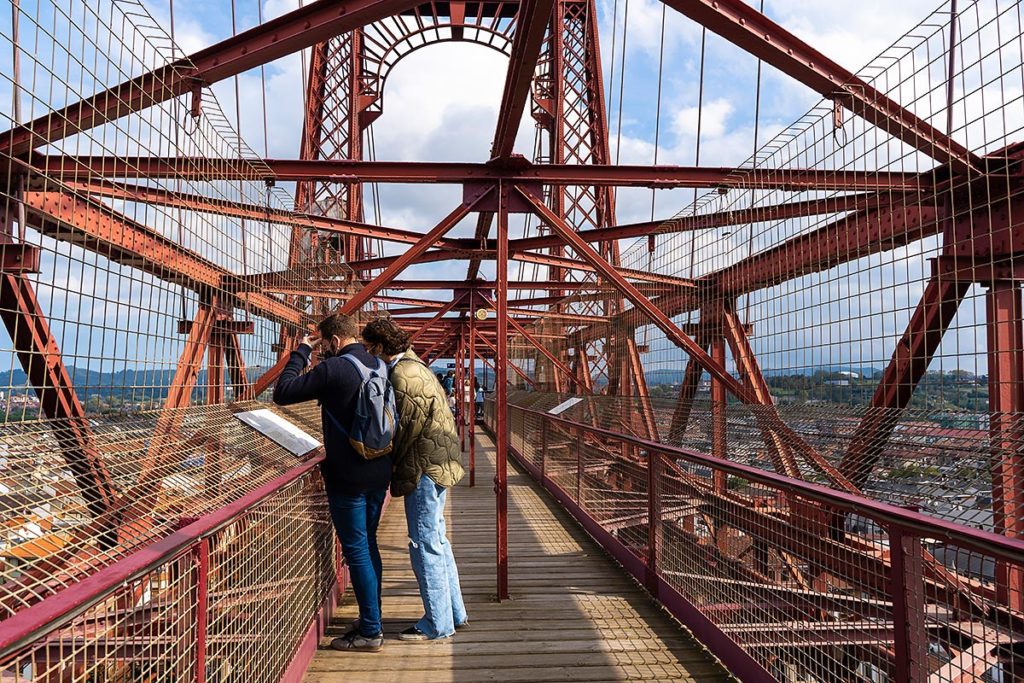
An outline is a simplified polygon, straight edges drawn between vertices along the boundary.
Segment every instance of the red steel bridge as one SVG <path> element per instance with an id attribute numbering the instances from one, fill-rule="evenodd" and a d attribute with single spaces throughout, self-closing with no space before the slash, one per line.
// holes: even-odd
<path id="1" fill-rule="evenodd" d="M 424 360 L 483 378 L 488 392 L 485 426 L 496 446 L 494 590 L 498 602 L 510 597 L 507 462 L 532 475 L 647 591 L 741 680 L 1001 682 L 1024 679 L 1024 300 L 1024 17 L 1017 1 L 948 0 L 855 73 L 765 14 L 773 8 L 735 0 L 664 0 L 656 84 L 637 102 L 622 95 L 638 58 L 626 43 L 632 14 L 586 0 L 316 0 L 265 18 L 263 3 L 230 3 L 230 37 L 188 54 L 173 1 L 156 9 L 137 0 L 8 0 L 0 22 L 0 137 L 0 393 L 0 679 L 6 681 L 297 680 L 310 658 L 309 639 L 346 584 L 321 494 L 316 451 L 299 460 L 231 416 L 262 404 L 297 339 L 329 312 L 391 316 L 409 329 Z M 377 159 L 374 130 L 386 123 L 385 84 L 399 60 L 421 48 L 458 41 L 480 44 L 508 57 L 487 158 L 457 161 Z M 751 86 L 752 155 L 728 168 L 699 163 L 707 88 L 730 79 Z M 676 72 L 698 91 L 694 164 L 658 164 L 661 117 Z M 302 63 L 296 85 L 298 148 L 285 159 L 270 155 L 268 116 L 286 104 L 268 96 L 268 69 L 288 59 Z M 381 197 L 419 183 L 452 200 L 432 226 L 387 225 Z M 654 123 L 651 163 L 621 163 L 623 119 L 641 112 Z M 761 122 L 762 101 L 813 92 L 812 106 L 790 124 Z M 318 412 L 309 406 L 281 414 L 317 435 Z M 475 487 L 476 433 L 472 422 L 460 425 Z M 242 123 L 262 116 L 262 153 L 249 146 Z M 251 638 L 270 618 L 281 632 L 269 645 Z M 669 48 L 681 41 L 692 49 L 684 60 Z"/>

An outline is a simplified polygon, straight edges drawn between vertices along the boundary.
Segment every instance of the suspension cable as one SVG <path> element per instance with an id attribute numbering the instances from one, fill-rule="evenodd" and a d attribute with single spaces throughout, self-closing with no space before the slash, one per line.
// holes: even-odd
<path id="1" fill-rule="evenodd" d="M 237 151 L 239 160 L 243 158 L 243 144 L 241 127 L 240 86 L 239 77 L 236 73 L 233 79 L 234 83 L 236 117 Z M 240 230 L 242 273 L 243 277 L 248 276 L 247 257 L 246 218 L 240 218 Z M 231 13 L 232 33 L 233 37 L 237 35 L 236 10 L 236 0 L 231 0 Z M 244 180 L 239 180 L 239 200 L 244 199 Z M 244 308 L 246 321 L 250 321 L 250 309 L 247 297 Z"/>
<path id="2" fill-rule="evenodd" d="M 759 146 L 759 118 L 761 94 L 762 66 L 763 61 L 758 58 L 756 73 L 755 106 L 754 126 L 753 137 L 753 152 L 752 157 L 756 166 L 757 161 L 756 157 Z M 752 293 L 748 292 L 744 298 L 744 310 L 743 323 L 749 323 L 749 317 L 750 301 L 752 297 Z M 754 228 L 754 223 L 750 223 L 747 245 L 747 256 L 752 255 Z M 761 0 L 759 10 L 763 15 L 764 9 L 764 0 Z"/>

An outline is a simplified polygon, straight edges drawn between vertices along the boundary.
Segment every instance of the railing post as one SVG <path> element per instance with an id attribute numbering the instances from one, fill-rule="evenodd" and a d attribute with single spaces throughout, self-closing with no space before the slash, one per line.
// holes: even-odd
<path id="1" fill-rule="evenodd" d="M 653 597 L 658 598 L 658 543 L 661 521 L 660 481 L 661 463 L 661 453 L 649 449 L 648 454 L 648 480 L 647 484 L 648 504 L 648 530 L 646 587 Z"/>
<path id="2" fill-rule="evenodd" d="M 927 648 L 927 637 L 925 629 L 925 609 L 922 554 L 920 539 L 894 526 L 888 528 L 891 561 L 890 572 L 890 597 L 893 603 L 894 625 L 894 642 L 896 673 L 895 680 L 899 683 L 922 683 L 928 679 L 928 668 L 925 659 Z"/>
<path id="3" fill-rule="evenodd" d="M 207 636 L 209 616 L 209 537 L 203 537 L 199 541 L 195 551 L 195 556 L 197 564 L 196 617 L 195 627 L 197 632 L 196 643 L 196 663 L 195 667 L 196 683 L 206 683 L 206 666 Z"/>
<path id="4" fill-rule="evenodd" d="M 582 508 L 583 502 L 581 497 L 583 472 L 582 461 L 581 443 L 583 438 L 583 432 L 581 428 L 576 429 L 576 476 L 575 499 L 576 503 Z"/>
<path id="5" fill-rule="evenodd" d="M 543 487 L 546 480 L 546 453 L 548 445 L 548 422 L 546 418 L 541 417 L 541 446 L 540 451 L 541 455 L 540 462 L 540 482 Z"/>

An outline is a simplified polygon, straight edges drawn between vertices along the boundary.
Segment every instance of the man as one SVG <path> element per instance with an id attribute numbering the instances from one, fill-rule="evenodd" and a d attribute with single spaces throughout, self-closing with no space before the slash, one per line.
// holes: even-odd
<path id="1" fill-rule="evenodd" d="M 444 512 L 447 490 L 458 483 L 464 475 L 454 419 L 445 394 L 431 372 L 409 348 L 409 335 L 390 319 L 378 319 L 370 322 L 363 330 L 363 338 L 368 348 L 388 361 L 399 419 L 393 444 L 394 471 L 392 475 L 391 494 L 397 497 L 404 496 L 411 562 L 424 606 L 424 615 L 416 624 L 401 632 L 398 639 L 410 641 L 445 639 L 469 624 L 461 591 L 457 567 L 446 531 Z"/>
<path id="2" fill-rule="evenodd" d="M 455 375 L 454 370 L 448 370 L 444 379 L 442 383 L 445 391 L 447 395 L 452 395 L 454 392 Z"/>
<path id="3" fill-rule="evenodd" d="M 274 389 L 273 400 L 281 406 L 317 399 L 321 406 L 326 457 L 322 469 L 332 520 L 342 548 L 359 608 L 359 620 L 353 629 L 344 636 L 333 640 L 331 646 L 337 650 L 379 651 L 383 644 L 380 598 L 382 566 L 376 535 L 393 465 L 389 455 L 368 459 L 360 455 L 350 443 L 348 433 L 352 431 L 355 409 L 362 383 L 362 376 L 351 360 L 362 364 L 366 370 L 377 369 L 381 364 L 356 338 L 358 331 L 355 319 L 337 313 L 319 323 L 320 338 L 306 336 L 291 356 Z M 320 347 L 320 362 L 308 373 L 300 374 L 309 363 L 313 349 Z"/>

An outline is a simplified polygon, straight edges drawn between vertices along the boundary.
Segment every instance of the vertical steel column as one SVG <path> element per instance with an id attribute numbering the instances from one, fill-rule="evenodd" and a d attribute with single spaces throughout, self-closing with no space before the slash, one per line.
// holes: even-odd
<path id="1" fill-rule="evenodd" d="M 661 469 L 661 453 L 654 451 L 648 451 L 647 458 L 648 479 L 647 483 L 648 511 L 646 579 L 645 584 L 647 589 L 656 600 L 658 596 L 658 556 L 661 521 L 660 483 Z"/>
<path id="2" fill-rule="evenodd" d="M 453 384 L 453 393 L 455 397 L 456 415 L 455 415 L 460 443 L 460 452 L 466 451 L 466 430 L 464 408 L 464 390 L 463 385 L 464 379 L 465 337 L 460 327 L 455 354 L 455 378 Z"/>
<path id="3" fill-rule="evenodd" d="M 470 375 L 475 381 L 476 343 L 477 326 L 476 321 L 476 307 L 477 299 L 476 292 L 472 291 L 469 296 L 469 361 Z M 475 409 L 475 394 L 474 396 L 474 414 L 469 427 L 469 487 L 475 487 L 475 424 L 476 420 Z"/>
<path id="4" fill-rule="evenodd" d="M 508 408 L 507 398 L 508 332 L 508 287 L 508 212 L 511 187 L 507 183 L 499 182 L 499 204 L 496 247 L 496 319 L 497 329 L 495 373 L 496 377 L 495 394 L 495 410 L 496 472 L 495 478 L 496 510 L 497 597 L 499 601 L 509 599 L 508 574 L 507 520 L 507 472 L 508 438 L 507 428 Z"/>
<path id="5" fill-rule="evenodd" d="M 60 421 L 60 428 L 52 430 L 65 460 L 91 513 L 97 518 L 116 504 L 118 491 L 103 458 L 95 445 L 90 425 L 83 406 L 76 393 L 68 370 L 30 281 L 23 275 L 0 272 L 0 317 L 12 341 L 17 357 L 40 401 L 40 411 L 48 418 Z"/>
<path id="6" fill-rule="evenodd" d="M 726 417 L 727 397 L 726 386 L 718 379 L 712 376 L 711 395 L 712 429 L 712 455 L 724 459 L 728 459 L 727 442 L 727 421 Z M 711 343 L 711 355 L 721 366 L 725 366 L 725 340 L 717 331 Z M 713 475 L 713 482 L 714 490 L 719 493 L 724 493 L 727 487 L 726 476 L 723 471 L 716 469 Z"/>
<path id="7" fill-rule="evenodd" d="M 207 640 L 209 620 L 209 566 L 210 554 L 209 539 L 204 537 L 200 540 L 195 552 L 196 566 L 196 662 L 195 679 L 196 683 L 206 683 L 206 662 Z"/>
<path id="8" fill-rule="evenodd" d="M 924 574 L 920 540 L 894 527 L 889 527 L 889 538 L 891 562 L 889 589 L 893 607 L 894 633 L 894 646 L 896 671 L 895 680 L 901 683 L 924 683 L 928 678 L 927 647 L 928 640 L 925 625 Z"/>
<path id="9" fill-rule="evenodd" d="M 990 439 L 992 451 L 992 483 L 994 524 L 996 532 L 1013 537 L 1024 536 L 1024 461 L 1021 416 L 1024 409 L 1024 330 L 1022 326 L 1022 305 L 1020 284 L 1008 281 L 996 281 L 991 284 L 986 295 L 988 331 L 988 371 L 989 383 Z M 996 568 L 997 600 L 1016 610 L 1024 609 L 1024 572 L 999 562 Z"/>

